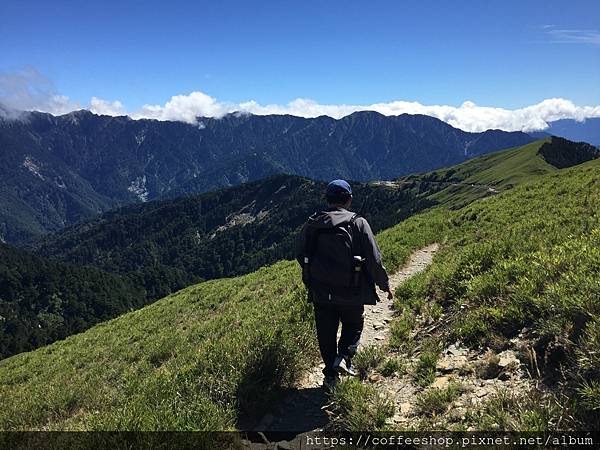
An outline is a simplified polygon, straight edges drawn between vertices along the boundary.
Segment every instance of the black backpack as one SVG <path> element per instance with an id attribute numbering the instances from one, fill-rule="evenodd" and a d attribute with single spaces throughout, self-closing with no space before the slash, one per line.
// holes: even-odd
<path id="1" fill-rule="evenodd" d="M 307 225 L 304 253 L 303 267 L 303 282 L 308 288 L 335 295 L 351 296 L 359 294 L 361 278 L 361 268 L 363 259 L 360 254 L 355 222 L 359 215 L 355 214 L 349 220 L 330 228 L 323 228 Z"/>

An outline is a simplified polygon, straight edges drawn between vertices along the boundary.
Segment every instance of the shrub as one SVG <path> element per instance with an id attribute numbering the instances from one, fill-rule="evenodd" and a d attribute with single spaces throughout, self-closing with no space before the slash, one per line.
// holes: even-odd
<path id="1" fill-rule="evenodd" d="M 352 361 L 360 379 L 366 379 L 369 373 L 380 365 L 384 358 L 384 348 L 380 346 L 372 345 L 360 350 L 354 357 Z"/>
<path id="2" fill-rule="evenodd" d="M 380 372 L 384 377 L 390 377 L 394 375 L 398 375 L 402 374 L 405 370 L 405 364 L 401 361 L 399 357 L 391 357 L 387 358 L 381 367 Z"/>
<path id="3" fill-rule="evenodd" d="M 446 388 L 442 389 L 437 388 L 428 390 L 423 392 L 417 397 L 416 404 L 416 409 L 418 413 L 427 415 L 428 416 L 438 415 L 446 411 L 450 404 L 460 396 L 465 389 L 459 384 L 452 381 Z"/>
<path id="4" fill-rule="evenodd" d="M 347 378 L 338 383 L 332 393 L 331 402 L 332 406 L 333 418 L 332 423 L 335 428 L 342 431 L 374 431 L 383 429 L 385 425 L 386 420 L 394 415 L 394 406 L 393 402 L 381 393 L 377 392 L 373 385 L 361 383 L 357 378 Z"/>

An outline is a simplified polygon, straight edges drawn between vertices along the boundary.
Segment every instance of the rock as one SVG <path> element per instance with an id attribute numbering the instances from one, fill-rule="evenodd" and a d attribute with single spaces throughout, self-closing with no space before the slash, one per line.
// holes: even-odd
<path id="1" fill-rule="evenodd" d="M 453 408 L 449 411 L 448 416 L 449 418 L 455 421 L 460 421 L 464 420 L 467 412 L 467 409 L 463 407 L 456 407 L 454 408 Z"/>
<path id="2" fill-rule="evenodd" d="M 405 414 L 406 414 L 412 410 L 412 404 L 410 403 L 402 403 L 399 405 L 399 409 L 400 413 Z"/>
<path id="3" fill-rule="evenodd" d="M 490 379 L 495 378 L 501 373 L 502 369 L 499 365 L 500 357 L 492 351 L 487 351 L 480 360 L 476 361 L 475 366 L 476 372 L 479 377 L 483 379 Z"/>
<path id="4" fill-rule="evenodd" d="M 449 382 L 449 377 L 446 376 L 442 376 L 435 379 L 432 385 L 433 388 L 442 389 L 446 388 L 448 386 Z"/>
<path id="5" fill-rule="evenodd" d="M 485 389 L 483 390 L 478 391 L 474 394 L 479 398 L 481 398 L 487 396 L 490 392 L 488 390 Z"/>
<path id="6" fill-rule="evenodd" d="M 518 368 L 520 364 L 518 359 L 515 353 L 511 350 L 506 350 L 498 355 L 499 357 L 498 366 L 505 370 L 514 370 Z"/>
<path id="7" fill-rule="evenodd" d="M 468 350 L 464 348 L 460 348 L 455 345 L 456 344 L 452 344 L 447 348 L 446 353 L 447 354 L 455 356 L 466 356 L 468 352 Z"/>
<path id="8" fill-rule="evenodd" d="M 287 441 L 281 441 L 276 443 L 276 449 L 288 450 L 292 450 L 293 448 L 291 443 Z"/>
<path id="9" fill-rule="evenodd" d="M 443 373 L 447 373 L 455 371 L 460 370 L 466 366 L 469 360 L 464 356 L 458 356 L 456 357 L 447 357 L 438 361 L 436 369 Z"/>
<path id="10" fill-rule="evenodd" d="M 369 381 L 374 383 L 380 381 L 384 380 L 385 379 L 382 375 L 378 374 L 373 374 L 368 377 Z"/>

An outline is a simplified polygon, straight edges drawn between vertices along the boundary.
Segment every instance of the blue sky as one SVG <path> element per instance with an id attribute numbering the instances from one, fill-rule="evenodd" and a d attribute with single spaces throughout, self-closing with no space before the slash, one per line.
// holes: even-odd
<path id="1" fill-rule="evenodd" d="M 254 1 L 107 1 L 97 2 L 71 1 L 34 2 L 23 0 L 0 4 L 0 74 L 15 74 L 29 69 L 44 79 L 45 90 L 68 96 L 69 100 L 85 107 L 92 97 L 121 102 L 125 110 L 134 112 L 146 104 L 162 105 L 175 95 L 199 91 L 223 102 L 237 103 L 253 100 L 262 105 L 285 104 L 297 98 L 309 98 L 318 103 L 362 105 L 400 100 L 429 104 L 460 106 L 466 99 L 480 105 L 511 109 L 526 107 L 557 96 L 579 105 L 600 105 L 600 1 L 506 1 Z"/>

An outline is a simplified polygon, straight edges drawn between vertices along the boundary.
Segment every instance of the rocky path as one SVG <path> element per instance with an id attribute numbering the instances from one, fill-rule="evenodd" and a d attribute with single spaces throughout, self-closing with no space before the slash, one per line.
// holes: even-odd
<path id="1" fill-rule="evenodd" d="M 327 402 L 327 396 L 321 387 L 323 378 L 322 371 L 323 365 L 319 364 L 308 371 L 297 387 L 289 392 L 278 411 L 265 415 L 255 428 L 256 431 L 277 432 L 283 432 L 290 433 L 291 437 L 295 435 L 299 436 L 303 433 L 322 429 L 328 422 L 328 417 L 324 409 Z M 366 306 L 364 330 L 361 339 L 361 347 L 385 343 L 393 314 L 392 303 L 383 292 L 378 292 L 382 301 L 373 306 Z M 402 282 L 413 275 L 424 270 L 432 262 L 433 256 L 438 248 L 438 244 L 432 244 L 413 253 L 404 267 L 390 277 L 390 285 L 393 290 Z"/>

